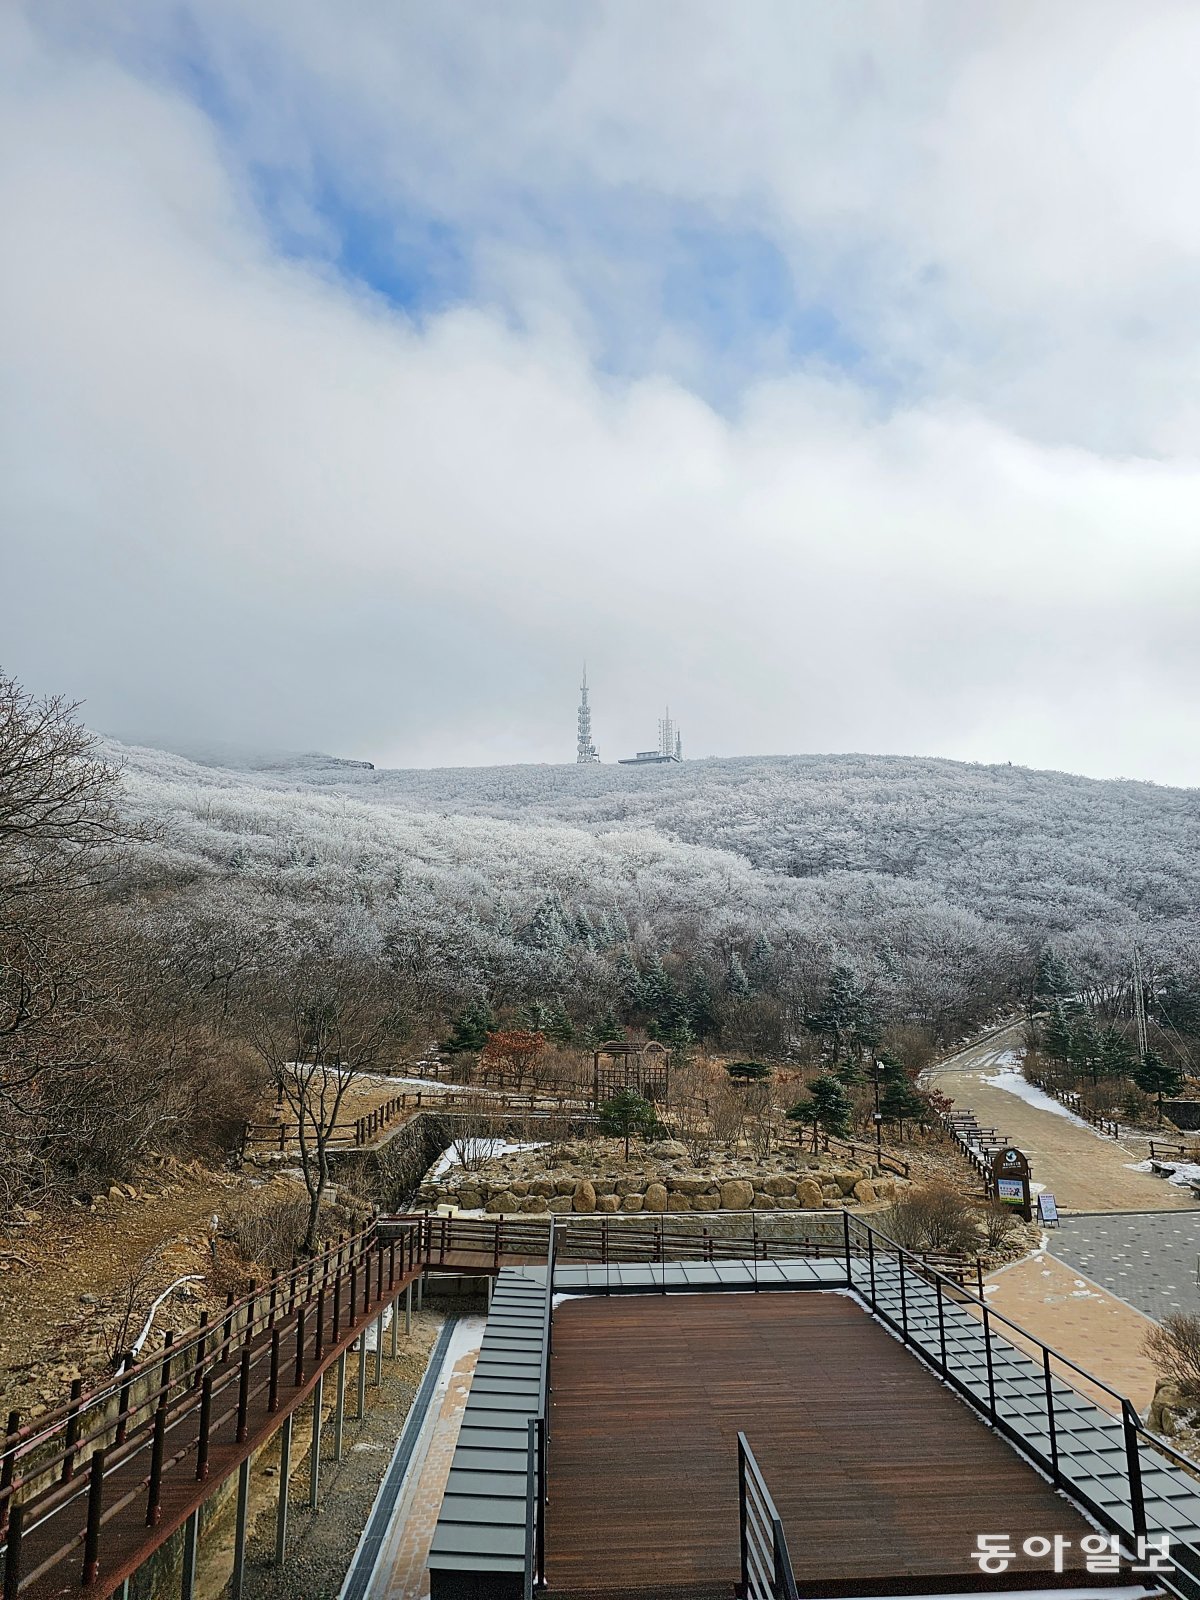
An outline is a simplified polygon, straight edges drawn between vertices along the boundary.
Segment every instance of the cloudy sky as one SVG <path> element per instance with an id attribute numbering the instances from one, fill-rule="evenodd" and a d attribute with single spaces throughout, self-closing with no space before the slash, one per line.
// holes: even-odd
<path id="1" fill-rule="evenodd" d="M 324 749 L 395 765 L 572 760 L 579 665 L 586 656 L 602 757 L 647 746 L 668 700 L 691 755 L 847 750 L 937 754 L 1200 784 L 1200 204 L 1199 8 L 1190 0 L 944 0 L 579 0 L 28 0 L 0 9 L 2 665 L 33 687 L 83 698 L 92 725 L 126 738 Z"/>

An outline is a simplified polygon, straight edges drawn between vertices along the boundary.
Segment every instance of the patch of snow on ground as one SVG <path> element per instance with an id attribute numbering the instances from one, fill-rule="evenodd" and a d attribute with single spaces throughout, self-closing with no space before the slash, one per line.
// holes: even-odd
<path id="1" fill-rule="evenodd" d="M 534 1150 L 546 1147 L 544 1142 L 531 1143 L 510 1141 L 499 1138 L 485 1138 L 468 1141 L 472 1160 L 492 1160 L 505 1154 Z M 461 1163 L 461 1152 L 452 1145 L 438 1158 L 426 1176 L 431 1180 L 436 1179 Z"/>
<path id="2" fill-rule="evenodd" d="M 1187 1187 L 1200 1181 L 1200 1164 L 1174 1161 L 1160 1164 L 1173 1167 L 1166 1181 L 1174 1186 Z M 1129 1170 L 1150 1173 L 1154 1170 L 1151 1161 L 1149 1159 L 1134 1163 L 1124 1164 Z"/>
<path id="3" fill-rule="evenodd" d="M 1089 1124 L 1053 1097 L 1028 1082 L 1019 1071 L 1007 1069 L 982 1079 L 985 1084 L 1013 1094 L 1034 1108 L 1066 1118 L 1081 1127 L 1093 1131 Z"/>

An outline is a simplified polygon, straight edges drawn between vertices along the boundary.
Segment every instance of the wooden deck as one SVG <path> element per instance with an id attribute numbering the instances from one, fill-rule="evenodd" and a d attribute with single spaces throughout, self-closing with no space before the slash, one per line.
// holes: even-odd
<path id="1" fill-rule="evenodd" d="M 932 1593 L 997 1588 L 1079 1587 L 1130 1580 L 1086 1574 L 1077 1541 L 1093 1531 L 1077 1511 L 853 1301 L 831 1293 L 574 1299 L 554 1313 L 546 1541 L 548 1593 L 649 1590 L 737 1580 L 739 1561 L 736 1431 L 745 1431 L 780 1511 L 801 1595 Z M 983 1578 L 971 1557 L 979 1533 L 1007 1533 L 1019 1554 L 1005 1575 Z M 1070 1540 L 1063 1574 L 1019 1552 L 1023 1539 L 1059 1534 Z"/>

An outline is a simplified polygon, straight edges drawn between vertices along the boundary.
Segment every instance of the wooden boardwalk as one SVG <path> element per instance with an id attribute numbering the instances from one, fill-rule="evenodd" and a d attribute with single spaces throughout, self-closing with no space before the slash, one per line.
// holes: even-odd
<path id="1" fill-rule="evenodd" d="M 682 1588 L 738 1579 L 739 1557 L 736 1431 L 745 1431 L 781 1514 L 801 1595 L 961 1592 L 983 1587 L 1044 1588 L 1130 1581 L 1086 1574 L 1077 1541 L 1093 1531 L 1079 1513 L 856 1303 L 826 1293 L 575 1299 L 555 1311 L 546 1539 L 549 1594 Z M 1019 1554 L 1005 1575 L 983 1579 L 971 1557 L 979 1533 L 1008 1533 Z M 1058 1534 L 1071 1541 L 1064 1573 L 1055 1576 L 1052 1561 L 1019 1555 L 1022 1540 Z"/>

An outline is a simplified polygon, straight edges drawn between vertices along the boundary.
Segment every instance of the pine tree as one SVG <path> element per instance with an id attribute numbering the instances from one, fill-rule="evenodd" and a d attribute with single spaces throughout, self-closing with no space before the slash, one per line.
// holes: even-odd
<path id="1" fill-rule="evenodd" d="M 1075 987 L 1069 968 L 1056 954 L 1050 946 L 1046 944 L 1040 953 L 1035 984 L 1035 996 L 1043 1009 L 1050 1009 L 1055 1002 L 1065 1002 L 1075 993 Z"/>
<path id="2" fill-rule="evenodd" d="M 1175 1063 L 1166 1061 L 1152 1050 L 1147 1050 L 1141 1061 L 1136 1064 L 1132 1073 L 1133 1082 L 1142 1092 L 1156 1096 L 1158 1122 L 1163 1120 L 1163 1101 L 1165 1096 L 1176 1097 L 1184 1086 L 1184 1074 Z"/>
<path id="3" fill-rule="evenodd" d="M 738 1001 L 744 1001 L 752 998 L 753 988 L 738 953 L 735 949 L 731 954 L 726 977 L 726 989 L 731 998 Z"/>
<path id="4" fill-rule="evenodd" d="M 658 1123 L 653 1105 L 630 1089 L 623 1089 L 599 1107 L 599 1126 L 602 1133 L 609 1137 L 624 1138 L 624 1158 L 628 1162 L 630 1139 L 635 1134 L 649 1139 L 657 1131 Z"/>
<path id="5" fill-rule="evenodd" d="M 1052 1004 L 1043 1028 L 1043 1048 L 1052 1059 L 1064 1063 L 1069 1060 L 1071 1051 L 1071 1028 L 1060 1001 L 1055 1000 Z"/>
<path id="6" fill-rule="evenodd" d="M 851 1104 L 840 1081 L 832 1075 L 823 1075 L 812 1081 L 806 1097 L 791 1107 L 786 1114 L 789 1120 L 812 1126 L 814 1149 L 820 1132 L 844 1137 L 850 1128 Z"/>
<path id="7" fill-rule="evenodd" d="M 617 982 L 621 1007 L 624 1015 L 631 1019 L 640 1016 L 643 1010 L 643 992 L 641 975 L 631 952 L 627 947 L 622 947 L 616 958 L 614 974 Z"/>
<path id="8" fill-rule="evenodd" d="M 820 1006 L 805 1017 L 805 1026 L 823 1040 L 829 1042 L 832 1065 L 837 1066 L 843 1047 L 862 1049 L 865 1035 L 873 1032 L 873 1024 L 863 991 L 849 968 L 837 965 L 831 972 L 825 996 Z"/>
<path id="9" fill-rule="evenodd" d="M 696 1038 L 705 1039 L 716 1034 L 718 1023 L 718 1016 L 711 986 L 706 972 L 699 962 L 693 959 L 687 970 L 684 991 L 684 1008 L 691 1031 Z"/>
<path id="10" fill-rule="evenodd" d="M 1079 1073 L 1091 1077 L 1093 1084 L 1097 1081 L 1100 1062 L 1101 1041 L 1091 1013 L 1085 1011 L 1070 1030 L 1069 1060 Z"/>
<path id="11" fill-rule="evenodd" d="M 900 1063 L 889 1055 L 882 1053 L 876 1058 L 881 1069 L 880 1109 L 885 1122 L 897 1122 L 902 1139 L 904 1121 L 921 1121 L 928 1114 L 928 1102 Z"/>
<path id="12" fill-rule="evenodd" d="M 770 1076 L 771 1070 L 769 1064 L 756 1061 L 738 1061 L 727 1064 L 726 1070 L 731 1080 L 736 1083 L 741 1084 L 764 1080 Z"/>
<path id="13" fill-rule="evenodd" d="M 1182 1035 L 1190 1037 L 1200 1037 L 1200 984 L 1190 983 L 1175 974 L 1169 974 L 1165 980 L 1162 991 L 1157 1000 L 1157 1008 L 1164 1021 Z"/>
<path id="14" fill-rule="evenodd" d="M 575 1040 L 575 1029 L 561 998 L 556 998 L 550 1007 L 546 1009 L 543 1030 L 551 1041 L 562 1048 L 569 1045 Z"/>
<path id="15" fill-rule="evenodd" d="M 597 947 L 598 940 L 597 931 L 586 908 L 581 906 L 576 913 L 574 928 L 575 941 L 589 948 L 593 949 Z"/>
<path id="16" fill-rule="evenodd" d="M 755 992 L 769 991 L 773 986 L 775 975 L 774 960 L 772 947 L 765 933 L 761 931 L 756 935 L 745 969 Z"/>
<path id="17" fill-rule="evenodd" d="M 486 1047 L 489 1032 L 496 1028 L 496 1020 L 486 1001 L 481 999 L 471 1003 L 455 1021 L 450 1034 L 442 1047 L 450 1053 L 480 1052 Z"/>
<path id="18" fill-rule="evenodd" d="M 1105 1031 L 1100 1041 L 1100 1069 L 1105 1078 L 1123 1078 L 1131 1076 L 1135 1058 L 1134 1051 L 1125 1038 L 1117 1028 L 1110 1026 Z"/>
<path id="19" fill-rule="evenodd" d="M 642 1009 L 650 1019 L 655 1036 L 672 1036 L 682 1020 L 682 1008 L 678 989 L 664 967 L 660 956 L 656 952 L 651 958 L 641 976 Z"/>

